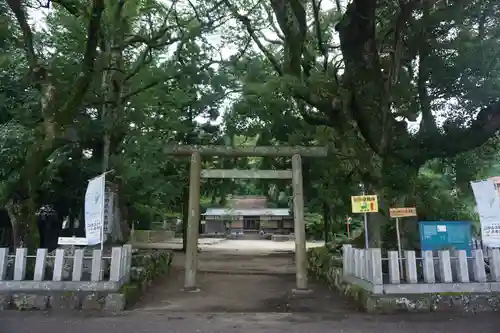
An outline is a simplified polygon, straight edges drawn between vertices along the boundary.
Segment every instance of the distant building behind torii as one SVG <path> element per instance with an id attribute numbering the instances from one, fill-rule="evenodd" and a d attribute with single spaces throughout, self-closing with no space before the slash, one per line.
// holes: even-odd
<path id="1" fill-rule="evenodd" d="M 203 215 L 205 220 L 203 230 L 203 234 L 208 235 L 215 235 L 224 234 L 252 236 L 257 235 L 264 238 L 268 238 L 275 234 L 288 234 L 293 233 L 294 226 L 292 213 L 290 209 L 286 208 L 271 208 L 267 207 L 267 198 L 263 196 L 233 196 L 227 200 L 227 207 L 223 208 L 208 208 Z"/>

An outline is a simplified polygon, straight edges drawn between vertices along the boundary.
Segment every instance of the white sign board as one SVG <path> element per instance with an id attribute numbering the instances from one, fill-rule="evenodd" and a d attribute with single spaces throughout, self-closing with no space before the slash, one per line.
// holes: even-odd
<path id="1" fill-rule="evenodd" d="M 101 243 L 102 239 L 102 232 L 104 220 L 105 180 L 105 174 L 103 174 L 90 180 L 86 191 L 85 200 L 85 224 L 86 236 L 88 245 L 95 245 Z"/>
<path id="2" fill-rule="evenodd" d="M 61 245 L 71 245 L 84 246 L 88 245 L 87 238 L 75 237 L 58 237 L 58 244 Z"/>
<path id="3" fill-rule="evenodd" d="M 437 232 L 446 232 L 447 230 L 447 229 L 446 225 L 437 225 Z"/>
<path id="4" fill-rule="evenodd" d="M 483 244 L 488 247 L 500 247 L 500 197 L 492 180 L 485 180 L 483 181 L 470 182 L 472 187 L 476 203 L 481 225 L 481 231 Z"/>

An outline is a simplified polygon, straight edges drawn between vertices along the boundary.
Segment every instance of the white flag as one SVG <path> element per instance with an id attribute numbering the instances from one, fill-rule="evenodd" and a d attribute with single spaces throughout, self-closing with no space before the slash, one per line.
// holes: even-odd
<path id="1" fill-rule="evenodd" d="M 105 183 L 105 174 L 103 174 L 90 180 L 86 191 L 85 200 L 85 228 L 88 245 L 95 245 L 101 243 L 103 235 L 101 235 L 104 221 L 104 215 Z"/>
<path id="2" fill-rule="evenodd" d="M 471 184 L 476 203 L 477 211 L 479 215 L 481 227 L 481 231 L 483 244 L 489 247 L 500 247 L 500 198 L 496 189 L 493 181 L 490 180 L 471 182 Z"/>

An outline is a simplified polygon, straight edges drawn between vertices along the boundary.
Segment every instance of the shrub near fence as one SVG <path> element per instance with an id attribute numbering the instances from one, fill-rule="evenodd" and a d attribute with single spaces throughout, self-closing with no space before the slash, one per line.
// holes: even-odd
<path id="1" fill-rule="evenodd" d="M 136 243 L 157 243 L 166 242 L 173 239 L 175 235 L 175 231 L 163 230 L 134 230 L 131 234 L 131 242 Z"/>
<path id="2" fill-rule="evenodd" d="M 148 288 L 157 277 L 164 275 L 169 271 L 171 265 L 173 254 L 171 251 L 163 251 L 159 250 L 149 251 L 141 250 L 132 257 L 131 280 L 125 284 L 120 288 L 119 292 L 123 297 L 124 303 L 123 308 L 132 306 Z"/>

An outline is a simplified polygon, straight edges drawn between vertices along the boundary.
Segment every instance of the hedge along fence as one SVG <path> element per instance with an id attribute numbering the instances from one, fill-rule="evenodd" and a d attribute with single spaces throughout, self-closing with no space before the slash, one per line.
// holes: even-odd
<path id="1" fill-rule="evenodd" d="M 307 254 L 309 266 L 309 271 L 319 280 L 326 282 L 329 287 L 339 290 L 344 289 L 345 285 L 343 281 L 342 258 L 325 247 L 317 247 L 309 249 Z"/>
<path id="2" fill-rule="evenodd" d="M 158 243 L 167 242 L 173 239 L 175 235 L 175 231 L 163 230 L 135 230 L 131 232 L 130 243 Z"/>
<path id="3" fill-rule="evenodd" d="M 119 292 L 119 293 L 123 295 L 123 309 L 124 309 L 133 305 L 154 281 L 158 277 L 164 275 L 169 272 L 173 256 L 173 252 L 169 251 L 145 251 L 142 250 L 132 257 L 132 261 L 131 278 L 129 282 L 123 285 Z"/>

